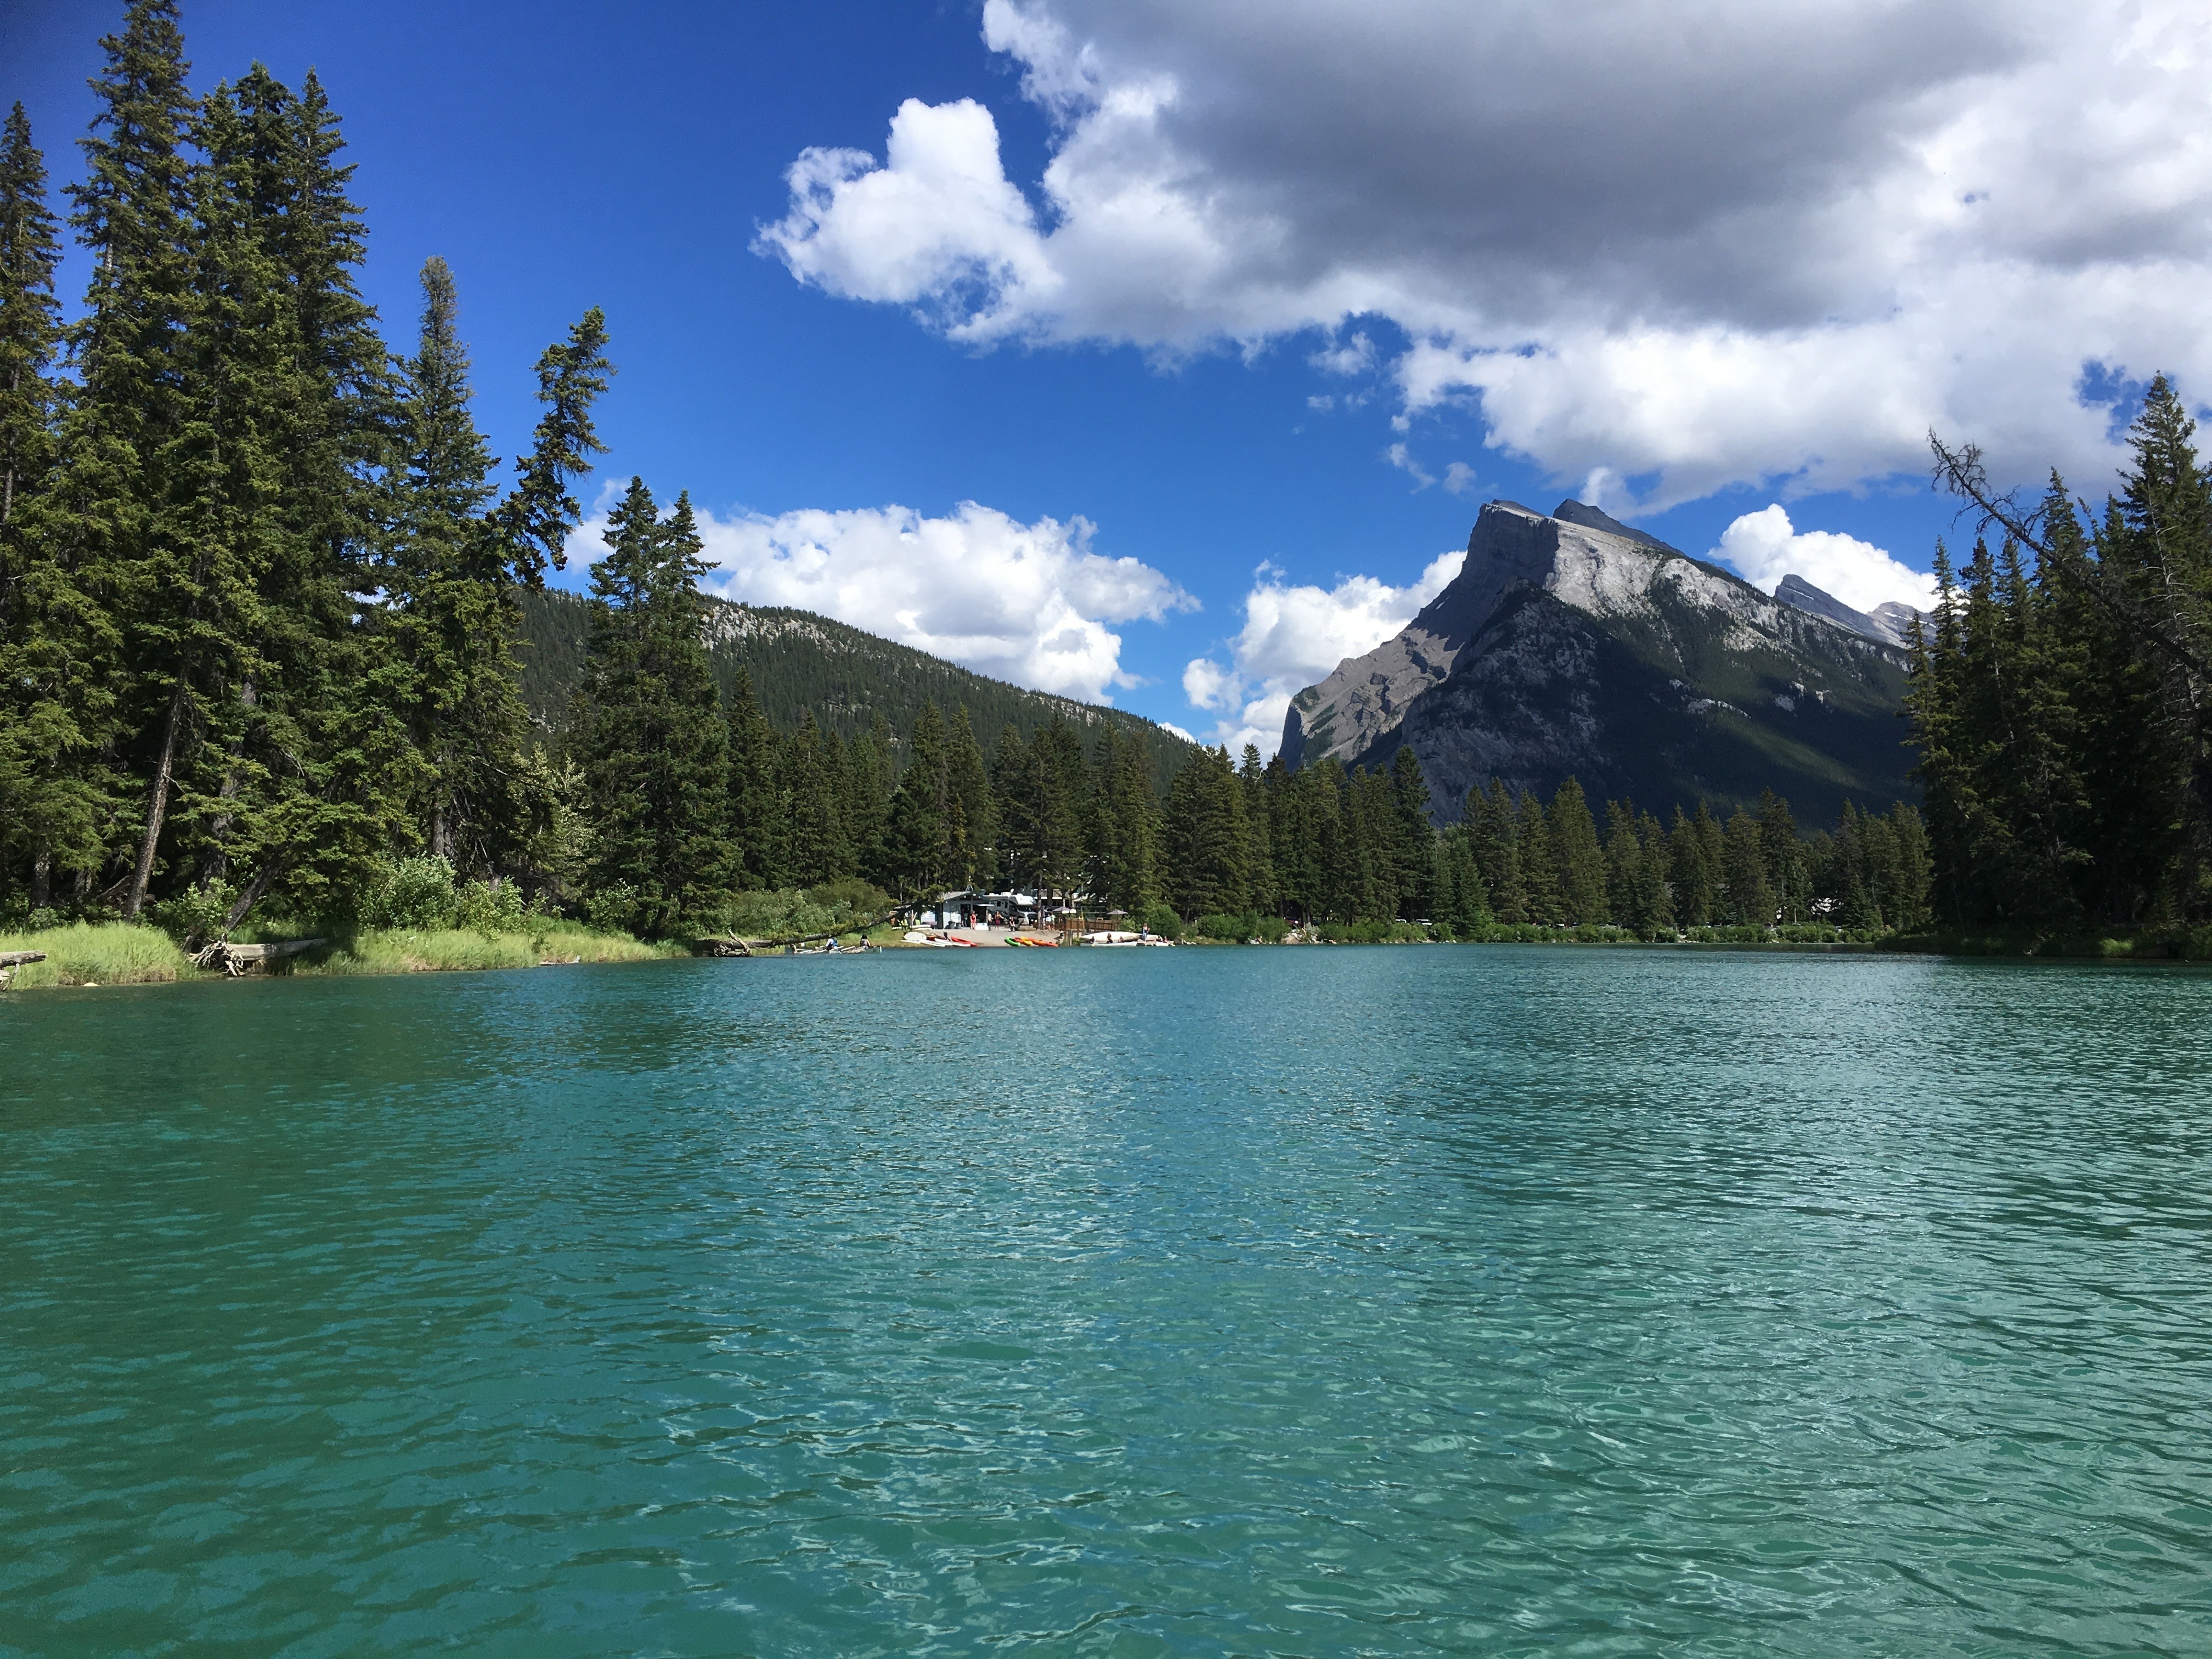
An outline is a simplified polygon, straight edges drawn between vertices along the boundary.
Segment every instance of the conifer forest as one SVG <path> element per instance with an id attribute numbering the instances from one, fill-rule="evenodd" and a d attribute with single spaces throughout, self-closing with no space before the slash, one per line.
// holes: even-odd
<path id="1" fill-rule="evenodd" d="M 1926 799 L 1802 831 L 1785 804 L 1589 802 L 1571 778 L 1545 800 L 1492 784 L 1438 817 L 1410 749 L 1386 769 L 1302 769 L 1194 745 L 1162 795 L 1145 745 L 1113 725 L 1000 730 L 987 752 L 963 707 L 924 706 L 908 728 L 840 736 L 805 709 L 779 727 L 764 688 L 718 685 L 703 638 L 702 548 L 688 495 L 664 503 L 633 478 L 608 521 L 580 692 L 557 731 L 531 720 L 519 660 L 524 599 L 563 567 L 613 370 L 607 319 L 589 310 L 538 360 L 538 422 L 527 453 L 502 470 L 477 428 L 454 276 L 434 258 L 422 269 L 420 314 L 395 349 L 356 285 L 366 247 L 336 116 L 313 75 L 293 89 L 258 66 L 195 96 L 172 0 L 134 0 L 106 52 L 84 176 L 58 208 L 22 106 L 8 116 L 0 177 L 0 918 L 142 919 L 204 937 L 272 915 L 342 924 L 427 872 L 493 901 L 670 939 L 726 927 L 738 895 L 865 882 L 891 896 L 1006 885 L 1226 937 L 1278 936 L 1288 921 L 1485 939 L 1575 927 L 1663 938 L 1701 929 L 2053 927 L 2203 921 L 2212 904 L 2212 500 L 2180 398 L 2161 380 L 2134 428 L 2136 465 L 2120 495 L 2093 511 L 2058 482 L 2033 507 L 1993 493 L 1973 453 L 1938 448 L 1939 473 L 1990 530 L 1962 566 L 1940 557 L 1941 603 L 1916 654 L 1910 708 Z M 82 306 L 66 323 L 57 291 L 65 216 L 94 265 Z"/>

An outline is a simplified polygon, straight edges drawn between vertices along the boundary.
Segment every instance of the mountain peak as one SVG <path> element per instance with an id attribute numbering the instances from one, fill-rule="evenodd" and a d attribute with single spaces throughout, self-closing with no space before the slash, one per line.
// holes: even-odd
<path id="1" fill-rule="evenodd" d="M 1498 775 L 1512 788 L 1551 789 L 1572 773 L 1597 797 L 1633 795 L 1650 803 L 1753 800 L 1770 786 L 1825 815 L 1847 795 L 1870 799 L 1910 793 L 1893 723 L 1906 665 L 1883 617 L 1863 616 L 1797 578 L 1787 593 L 1771 597 L 1721 568 L 1702 562 L 1587 504 L 1568 500 L 1550 515 L 1503 500 L 1484 505 L 1460 574 L 1401 633 L 1295 696 L 1286 713 L 1281 754 L 1291 767 L 1330 757 L 1348 764 L 1387 765 L 1401 744 L 1413 748 L 1436 791 L 1439 817 L 1456 818 L 1468 787 Z"/>
<path id="2" fill-rule="evenodd" d="M 1885 603 L 1869 613 L 1857 611 L 1794 573 L 1784 575 L 1774 592 L 1775 599 L 1801 611 L 1820 617 L 1869 639 L 1899 647 L 1911 646 L 1913 623 L 1919 613 L 1911 607 L 1895 601 Z"/>
<path id="3" fill-rule="evenodd" d="M 1680 550 L 1649 534 L 1621 523 L 1598 508 L 1570 498 L 1563 501 L 1550 516 L 1559 520 L 1599 531 L 1670 553 Z"/>

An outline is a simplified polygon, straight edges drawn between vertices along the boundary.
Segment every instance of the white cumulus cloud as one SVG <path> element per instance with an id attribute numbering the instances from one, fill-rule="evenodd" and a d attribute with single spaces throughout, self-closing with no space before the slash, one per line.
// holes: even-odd
<path id="1" fill-rule="evenodd" d="M 1723 532 L 1713 556 L 1729 563 L 1753 584 L 1771 593 L 1784 576 L 1794 574 L 1862 612 L 1887 601 L 1900 601 L 1923 611 L 1932 609 L 1935 595 L 1933 579 L 1904 565 L 1885 550 L 1848 535 L 1826 532 L 1797 532 L 1783 506 L 1775 503 L 1758 512 L 1739 516 Z"/>
<path id="2" fill-rule="evenodd" d="M 698 515 L 705 558 L 716 568 L 702 583 L 708 591 L 745 603 L 811 610 L 1013 684 L 1091 702 L 1110 702 L 1113 690 L 1136 684 L 1120 666 L 1121 636 L 1107 625 L 1196 608 L 1196 601 L 1163 573 L 1133 558 L 1105 556 L 1090 550 L 1094 526 L 1080 517 L 1023 523 L 996 509 L 965 501 L 941 518 L 898 506 L 837 511 L 805 508 L 771 517 Z M 574 545 L 586 559 L 602 556 L 602 517 L 580 530 Z"/>
<path id="3" fill-rule="evenodd" d="M 2106 410 L 2077 398 L 2086 364 L 2142 379 L 2160 366 L 2212 391 L 2212 13 L 2180 0 L 1569 0 L 1549 5 L 1299 0 L 985 0 L 984 40 L 1022 68 L 1024 92 L 1052 121 L 1051 157 L 1027 194 L 1006 176 L 992 117 L 972 101 L 900 106 L 884 155 L 809 149 L 790 168 L 791 210 L 758 242 L 802 280 L 854 298 L 913 305 L 960 339 L 1126 343 L 1168 355 L 1310 333 L 1316 373 L 1386 375 L 1407 419 L 1449 404 L 1475 410 L 1491 442 L 1571 481 L 1602 468 L 1624 481 L 1620 505 L 1656 508 L 1734 483 L 1771 482 L 1784 496 L 1921 468 L 1929 426 L 1980 445 L 2001 477 L 2032 479 L 2053 463 L 2087 480 L 2114 460 Z M 1410 343 L 1389 362 L 1368 319 L 1388 319 Z"/>
<path id="4" fill-rule="evenodd" d="M 1331 588 L 1285 582 L 1273 567 L 1262 565 L 1244 602 L 1244 627 L 1229 644 L 1229 664 L 1204 657 L 1192 660 L 1184 672 L 1183 688 L 1194 708 L 1224 714 L 1206 740 L 1227 744 L 1234 754 L 1249 742 L 1270 757 L 1279 744 L 1290 697 L 1323 678 L 1346 658 L 1363 654 L 1396 634 L 1458 574 L 1466 555 L 1456 550 L 1437 556 L 1412 584 L 1396 587 L 1365 574 L 1346 577 Z"/>

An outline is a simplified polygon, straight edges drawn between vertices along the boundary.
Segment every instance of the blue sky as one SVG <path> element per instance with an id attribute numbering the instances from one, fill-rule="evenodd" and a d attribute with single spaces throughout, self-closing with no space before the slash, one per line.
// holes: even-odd
<path id="1" fill-rule="evenodd" d="M 803 599 L 969 661 L 1229 738 L 1267 728 L 1284 685 L 1416 604 L 1491 495 L 1547 508 L 1604 465 L 1601 503 L 1701 556 L 1753 513 L 1774 558 L 1822 546 L 1775 539 L 1810 532 L 1856 538 L 1921 571 L 1951 508 L 1928 491 L 1913 443 L 1929 423 L 1979 440 L 2021 477 L 2055 460 L 2097 489 L 2109 410 L 2069 406 L 2205 355 L 2200 322 L 2147 277 L 2133 306 L 2069 301 L 2084 265 L 2112 284 L 2201 257 L 2165 225 L 2203 220 L 2186 190 L 2124 200 L 2135 216 L 2102 230 L 2044 157 L 2035 192 L 1928 109 L 1944 88 L 2011 77 L 1976 113 L 2028 122 L 2076 11 L 2039 13 L 2028 32 L 1965 3 L 1886 8 L 1858 33 L 1737 27 L 1712 86 L 1667 87 L 1633 13 L 1596 4 L 1571 29 L 1503 8 L 1469 36 L 1457 7 L 1364 28 L 1358 9 L 1188 9 L 1058 0 L 1022 4 L 287 4 L 203 0 L 183 13 L 198 86 L 262 60 L 287 81 L 317 67 L 343 119 L 372 237 L 366 286 L 398 344 L 411 331 L 420 262 L 441 253 L 457 273 L 483 423 L 501 455 L 525 441 L 530 362 L 587 304 L 605 307 L 621 373 L 604 407 L 605 477 L 689 490 L 724 525 L 735 593 Z M 16 0 L 0 18 L 0 94 L 23 100 L 57 175 L 73 175 L 102 33 L 120 6 Z M 864 152 L 820 169 L 811 206 L 797 216 L 787 173 L 810 147 Z M 1810 54 L 1828 65 L 1807 88 L 1743 87 Z M 1197 223 L 1192 240 L 1152 247 L 1131 210 Z M 881 171 L 892 118 L 913 100 L 908 161 Z M 1922 228 L 1907 252 L 1866 253 L 1901 217 Z M 1017 571 L 998 610 L 944 572 L 988 581 Z M 792 572 L 811 549 L 843 578 L 809 586 Z M 1571 140 L 1595 100 L 1621 131 Z M 1973 184 L 2011 217 L 1981 227 Z M 1826 552 L 1863 575 L 1865 554 L 1837 541 Z M 1952 292 L 1966 269 L 2014 273 Z M 2066 308 L 2099 319 L 2048 338 Z M 1878 222 L 1850 204 L 1889 191 Z M 1460 52 L 1474 73 L 1430 78 Z"/>

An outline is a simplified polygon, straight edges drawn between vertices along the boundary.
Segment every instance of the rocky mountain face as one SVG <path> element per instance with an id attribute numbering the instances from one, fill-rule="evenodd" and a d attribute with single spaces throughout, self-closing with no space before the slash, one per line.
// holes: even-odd
<path id="1" fill-rule="evenodd" d="M 1461 574 L 1401 634 L 1297 695 L 1287 714 L 1281 752 L 1292 766 L 1333 756 L 1350 765 L 1387 765 L 1401 744 L 1412 745 L 1430 781 L 1439 823 L 1458 818 L 1468 788 L 1494 776 L 1547 795 L 1571 774 L 1595 799 L 1627 796 L 1662 814 L 1676 802 L 1749 803 L 1771 787 L 1810 821 L 1832 819 L 1847 798 L 1869 805 L 1915 797 L 1901 708 L 1906 659 L 1888 619 L 1855 612 L 1806 583 L 1799 586 L 1832 610 L 1786 601 L 1571 500 L 1548 516 L 1502 500 L 1481 509 Z"/>
<path id="2" fill-rule="evenodd" d="M 1885 603 L 1869 612 L 1858 611 L 1795 574 L 1784 576 L 1773 596 L 1779 601 L 1834 622 L 1862 635 L 1907 650 L 1911 647 L 1913 623 L 1923 614 L 1896 600 Z"/>

